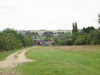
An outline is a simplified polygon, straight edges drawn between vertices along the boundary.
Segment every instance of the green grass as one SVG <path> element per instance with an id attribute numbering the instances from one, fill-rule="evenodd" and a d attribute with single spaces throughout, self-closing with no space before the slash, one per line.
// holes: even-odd
<path id="1" fill-rule="evenodd" d="M 67 46 L 69 47 L 65 46 L 51 47 L 42 47 L 36 46 L 38 47 L 34 47 L 31 51 L 30 49 L 27 53 L 26 51 L 26 56 L 31 59 L 35 59 L 36 61 L 37 62 L 33 62 L 25 64 L 20 65 L 15 68 L 23 75 L 100 75 L 100 46 L 81 46 L 83 47 L 79 46 Z"/>

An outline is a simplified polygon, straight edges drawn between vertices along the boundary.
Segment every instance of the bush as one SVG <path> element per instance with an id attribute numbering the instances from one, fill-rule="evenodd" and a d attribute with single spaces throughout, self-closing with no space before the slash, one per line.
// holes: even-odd
<path id="1" fill-rule="evenodd" d="M 17 49 L 23 47 L 29 46 L 33 45 L 33 41 L 31 37 L 32 36 L 29 36 L 17 33 L 18 32 L 12 29 L 5 29 L 4 31 L 0 32 L 0 50 L 6 50 L 7 51 Z"/>

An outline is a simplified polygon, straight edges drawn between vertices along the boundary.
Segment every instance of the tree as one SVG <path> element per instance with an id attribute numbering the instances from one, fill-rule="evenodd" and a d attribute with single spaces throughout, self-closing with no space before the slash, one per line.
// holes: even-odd
<path id="1" fill-rule="evenodd" d="M 73 26 L 72 33 L 77 32 L 78 32 L 77 23 L 76 21 L 74 24 L 73 22 Z"/>
<path id="2" fill-rule="evenodd" d="M 73 24 L 72 35 L 70 41 L 71 39 L 71 44 L 75 44 L 74 43 L 78 35 L 78 33 L 77 22 L 76 22 L 74 23 Z"/>
<path id="3" fill-rule="evenodd" d="M 46 31 L 42 34 L 45 36 L 49 36 L 48 35 L 52 36 L 53 34 L 53 32 L 50 32 Z"/>
<path id="4" fill-rule="evenodd" d="M 95 28 L 91 26 L 92 27 L 83 28 L 82 32 L 83 30 L 85 33 L 89 33 L 95 30 Z"/>
<path id="5" fill-rule="evenodd" d="M 90 34 L 92 38 L 91 43 L 93 45 L 100 45 L 100 32 L 95 30 L 96 31 L 92 31 Z"/>
<path id="6" fill-rule="evenodd" d="M 98 16 L 98 22 L 100 25 L 100 13 Z"/>
<path id="7" fill-rule="evenodd" d="M 12 29 L 6 28 L 8 29 L 3 30 L 5 31 L 0 32 L 0 51 L 2 51 L 6 50 L 7 51 L 17 49 L 23 47 L 29 46 L 33 45 L 33 40 L 31 36 L 17 33 L 18 32 Z"/>
<path id="8" fill-rule="evenodd" d="M 38 36 L 38 32 L 36 32 L 36 36 Z"/>
<path id="9" fill-rule="evenodd" d="M 72 45 L 74 43 L 78 35 L 78 32 L 74 32 L 71 37 Z"/>
<path id="10" fill-rule="evenodd" d="M 74 43 L 76 45 L 99 45 L 100 43 L 100 32 L 96 30 L 92 30 L 91 32 L 87 33 L 83 33 L 83 30 L 81 33 L 79 32 L 80 33 L 77 37 Z"/>
<path id="11" fill-rule="evenodd" d="M 35 35 L 35 32 L 31 32 L 31 35 Z"/>
<path id="12" fill-rule="evenodd" d="M 100 14 L 98 14 L 98 23 L 100 24 Z M 98 30 L 100 30 L 100 26 L 99 26 Z"/>
<path id="13" fill-rule="evenodd" d="M 25 33 L 26 35 L 30 35 L 31 34 L 30 31 L 26 31 Z"/>

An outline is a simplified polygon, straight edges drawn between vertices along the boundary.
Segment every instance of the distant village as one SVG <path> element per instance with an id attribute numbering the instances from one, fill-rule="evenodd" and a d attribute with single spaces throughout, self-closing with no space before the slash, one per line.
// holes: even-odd
<path id="1" fill-rule="evenodd" d="M 54 35 L 58 35 L 58 33 L 60 33 L 64 32 L 64 33 L 68 32 L 72 32 L 72 30 L 18 30 L 18 33 L 25 34 L 27 32 L 34 33 L 32 32 L 37 32 L 39 36 L 40 35 L 43 35 L 45 31 L 46 32 L 53 32 Z"/>
<path id="2" fill-rule="evenodd" d="M 44 34 L 49 34 L 50 32 L 53 36 L 56 36 L 60 33 L 65 33 L 70 32 L 71 34 L 71 30 L 18 30 L 18 33 L 25 34 L 29 34 L 35 37 L 33 41 L 34 41 L 35 45 L 40 46 L 51 46 L 54 41 L 53 39 L 46 40 L 39 38 L 36 37 L 43 36 Z M 49 33 L 48 33 L 48 32 L 49 32 Z"/>

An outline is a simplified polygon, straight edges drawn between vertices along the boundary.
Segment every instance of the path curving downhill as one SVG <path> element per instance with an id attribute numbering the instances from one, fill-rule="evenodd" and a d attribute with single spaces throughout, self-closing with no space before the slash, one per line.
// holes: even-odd
<path id="1" fill-rule="evenodd" d="M 17 66 L 19 64 L 30 62 L 34 62 L 35 60 L 28 59 L 25 55 L 25 51 L 26 52 L 31 49 L 25 49 L 27 50 L 23 49 L 25 50 L 18 51 L 8 56 L 5 60 L 1 61 L 0 62 L 0 68 L 11 68 Z"/>

